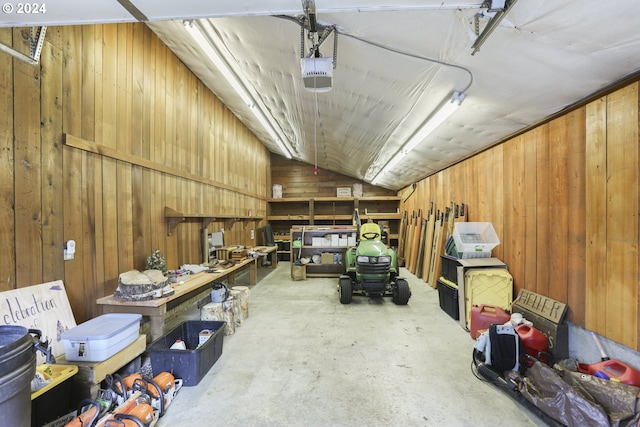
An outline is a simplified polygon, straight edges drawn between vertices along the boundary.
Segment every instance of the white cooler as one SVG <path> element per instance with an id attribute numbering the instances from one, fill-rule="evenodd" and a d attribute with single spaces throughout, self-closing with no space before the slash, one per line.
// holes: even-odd
<path id="1" fill-rule="evenodd" d="M 131 344 L 138 338 L 141 318 L 140 314 L 111 313 L 96 317 L 62 333 L 61 337 L 64 342 L 66 361 L 72 361 L 100 362 L 109 358 Z"/>

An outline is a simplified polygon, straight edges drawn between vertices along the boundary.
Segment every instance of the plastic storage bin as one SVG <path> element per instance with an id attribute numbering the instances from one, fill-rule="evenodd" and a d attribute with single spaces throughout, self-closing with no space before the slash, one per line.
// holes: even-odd
<path id="1" fill-rule="evenodd" d="M 441 259 L 441 276 L 450 281 L 457 284 L 457 267 L 461 265 L 459 258 L 449 255 L 440 255 Z"/>
<path id="2" fill-rule="evenodd" d="M 55 421 L 69 414 L 74 410 L 71 399 L 72 383 L 71 378 L 79 371 L 76 365 L 43 364 L 36 366 L 36 371 L 42 373 L 45 378 L 51 380 L 46 386 L 31 393 L 31 427 L 41 426 L 53 421 Z"/>
<path id="3" fill-rule="evenodd" d="M 141 314 L 111 313 L 99 316 L 62 333 L 61 337 L 64 341 L 66 361 L 100 362 L 109 358 L 131 344 L 139 337 Z"/>
<path id="4" fill-rule="evenodd" d="M 500 244 L 498 237 L 492 224 L 488 222 L 459 222 L 454 225 L 453 236 L 457 252 L 461 254 L 463 259 L 474 258 L 487 258 L 491 257 L 491 250 Z"/>
<path id="5" fill-rule="evenodd" d="M 153 374 L 155 376 L 164 371 L 171 373 L 174 377 L 182 379 L 184 386 L 194 386 L 198 384 L 222 354 L 224 331 L 227 322 L 221 321 L 197 321 L 186 321 L 152 343 L 147 349 L 150 357 Z M 200 334 L 203 330 L 213 331 L 210 338 L 199 347 Z M 186 350 L 170 349 L 178 338 L 186 343 Z"/>
<path id="6" fill-rule="evenodd" d="M 496 268 L 477 269 L 467 269 L 465 272 L 464 292 L 466 320 L 466 328 L 470 329 L 471 310 L 473 305 L 491 305 L 507 310 L 513 301 L 513 279 L 510 273 L 506 269 Z"/>
<path id="7" fill-rule="evenodd" d="M 440 308 L 455 320 L 459 320 L 459 311 L 458 288 L 456 284 L 442 277 L 437 280 L 437 287 L 439 295 L 439 300 Z"/>

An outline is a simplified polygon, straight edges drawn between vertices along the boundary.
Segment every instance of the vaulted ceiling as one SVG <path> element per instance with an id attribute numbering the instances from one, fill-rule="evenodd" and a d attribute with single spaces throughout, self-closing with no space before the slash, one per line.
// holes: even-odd
<path id="1" fill-rule="evenodd" d="M 310 174 L 316 166 L 396 190 L 452 165 L 640 70 L 640 38 L 638 31 L 640 4 L 637 0 L 596 1 L 508 0 L 483 2 L 438 0 L 396 2 L 339 0 L 287 0 L 240 2 L 236 0 L 161 2 L 154 0 L 60 0 L 43 14 L 3 16 L 20 18 L 19 22 L 3 22 L 0 26 L 15 26 L 144 21 L 207 86 L 274 152 L 282 155 L 284 149 L 294 158 L 309 164 Z M 405 145 L 442 104 L 446 104 L 454 93 L 461 93 L 465 98 L 456 110 L 385 173 L 379 173 L 392 158 L 406 149 Z M 330 57 L 330 91 L 308 91 L 302 78 L 301 57 Z M 211 60 L 213 52 L 229 70 L 221 73 L 220 60 Z"/>

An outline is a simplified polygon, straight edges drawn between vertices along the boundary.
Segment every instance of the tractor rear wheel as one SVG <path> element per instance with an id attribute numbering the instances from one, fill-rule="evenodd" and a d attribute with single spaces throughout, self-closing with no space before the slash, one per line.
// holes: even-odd
<path id="1" fill-rule="evenodd" d="M 340 303 L 347 304 L 351 303 L 352 299 L 352 282 L 350 276 L 341 276 L 339 280 L 339 285 Z"/>
<path id="2" fill-rule="evenodd" d="M 396 279 L 396 286 L 393 292 L 393 296 L 392 298 L 393 302 L 397 305 L 405 305 L 408 303 L 411 293 L 408 283 L 405 279 Z"/>

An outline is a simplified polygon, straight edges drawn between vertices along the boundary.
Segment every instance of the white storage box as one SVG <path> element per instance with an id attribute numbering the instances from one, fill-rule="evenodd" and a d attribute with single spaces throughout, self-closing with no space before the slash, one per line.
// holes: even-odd
<path id="1" fill-rule="evenodd" d="M 487 258 L 491 256 L 492 249 L 500 243 L 498 237 L 492 224 L 488 222 L 459 222 L 454 225 L 453 237 L 457 251 L 462 254 L 462 258 Z"/>
<path id="2" fill-rule="evenodd" d="M 72 361 L 100 362 L 109 358 L 131 344 L 138 338 L 141 318 L 140 314 L 111 313 L 102 315 L 81 324 L 62 333 L 61 337 L 64 342 L 66 361 Z"/>

